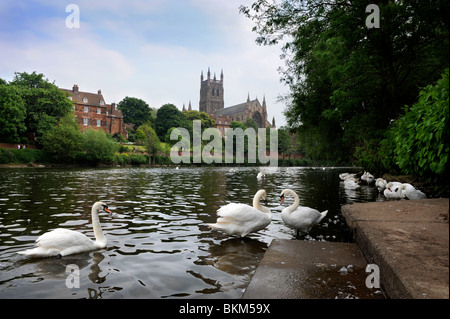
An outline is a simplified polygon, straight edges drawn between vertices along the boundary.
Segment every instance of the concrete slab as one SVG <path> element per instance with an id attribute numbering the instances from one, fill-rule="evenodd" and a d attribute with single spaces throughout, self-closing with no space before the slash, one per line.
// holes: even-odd
<path id="1" fill-rule="evenodd" d="M 348 224 L 353 230 L 356 241 L 368 263 L 378 264 L 380 271 L 380 279 L 383 290 L 391 298 L 449 298 L 449 226 L 448 222 L 449 204 L 449 199 L 423 199 L 425 200 L 407 201 L 408 200 L 364 203 L 358 203 L 342 206 L 342 212 Z"/>
<path id="2" fill-rule="evenodd" d="M 364 298 L 379 299 L 385 297 L 379 288 L 367 288 L 365 282 L 368 275 L 365 271 L 367 263 L 356 244 L 352 243 L 314 242 L 296 240 L 274 239 L 257 268 L 242 298 L 247 299 L 294 299 L 305 298 L 309 299 L 316 298 L 326 299 L 345 298 Z"/>

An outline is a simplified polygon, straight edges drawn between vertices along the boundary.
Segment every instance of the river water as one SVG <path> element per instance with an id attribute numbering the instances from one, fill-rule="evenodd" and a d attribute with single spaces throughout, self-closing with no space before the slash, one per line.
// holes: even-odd
<path id="1" fill-rule="evenodd" d="M 282 223 L 280 210 L 294 201 L 288 197 L 280 207 L 279 196 L 284 187 L 297 191 L 302 205 L 329 211 L 325 218 L 301 240 L 352 242 L 352 236 L 341 214 L 341 206 L 348 203 L 380 200 L 377 190 L 372 186 L 364 186 L 358 191 L 346 191 L 337 174 L 345 171 L 356 172 L 354 168 L 332 168 L 236 167 L 233 173 L 227 167 L 171 168 L 103 168 L 93 169 L 0 168 L 0 298 L 240 298 L 265 251 L 273 238 L 295 239 L 295 232 Z M 34 242 L 39 235 L 58 227 L 69 228 L 93 237 L 90 213 L 93 203 L 100 200 L 106 202 L 114 214 L 100 214 L 100 219 L 109 244 L 105 249 L 58 258 L 29 258 L 16 252 L 34 247 Z M 254 195 L 261 187 L 267 191 L 269 205 L 273 212 L 273 221 L 267 228 L 244 239 L 230 237 L 209 228 L 206 224 L 216 221 L 216 212 L 219 207 L 231 202 L 251 204 Z M 264 178 L 257 180 L 258 172 L 264 173 Z"/>

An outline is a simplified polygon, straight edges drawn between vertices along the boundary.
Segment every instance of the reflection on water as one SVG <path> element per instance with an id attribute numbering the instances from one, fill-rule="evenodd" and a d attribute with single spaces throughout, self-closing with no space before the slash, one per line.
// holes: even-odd
<path id="1" fill-rule="evenodd" d="M 328 216 L 303 239 L 347 242 L 353 240 L 340 212 L 341 205 L 351 202 L 377 200 L 378 193 L 375 188 L 366 185 L 356 192 L 345 190 L 337 174 L 347 170 L 335 168 L 238 168 L 232 173 L 228 168 L 204 167 L 200 168 L 151 168 L 87 169 L 0 169 L 0 298 L 240 298 L 265 251 L 273 238 L 294 239 L 295 232 L 284 225 L 280 215 L 281 209 L 293 202 L 288 198 L 283 206 L 279 206 L 279 195 L 285 187 L 296 191 L 303 205 L 313 207 L 321 211 L 328 209 Z M 69 256 L 61 258 L 30 259 L 15 253 L 33 246 L 36 238 L 45 232 L 58 227 L 70 228 L 94 238 L 89 212 L 92 205 L 98 199 L 108 203 L 113 215 L 101 214 L 100 219 L 108 241 L 107 249 Z M 251 203 L 254 194 L 263 187 L 268 192 L 268 206 L 273 210 L 273 222 L 265 229 L 245 239 L 233 238 L 211 230 L 206 224 L 215 222 L 217 208 L 230 202 Z M 80 288 L 67 288 L 66 283 L 66 266 L 73 264 L 80 269 Z M 260 171 L 264 173 L 264 179 L 255 178 Z"/>

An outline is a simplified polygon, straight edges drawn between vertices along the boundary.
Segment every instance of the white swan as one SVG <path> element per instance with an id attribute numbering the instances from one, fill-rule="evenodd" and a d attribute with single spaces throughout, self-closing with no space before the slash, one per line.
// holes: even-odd
<path id="1" fill-rule="evenodd" d="M 412 185 L 407 183 L 404 183 L 400 185 L 400 190 L 402 191 L 402 195 L 404 195 L 404 197 L 410 200 L 416 200 L 423 199 L 427 198 L 426 194 L 421 191 L 417 189 Z"/>
<path id="2" fill-rule="evenodd" d="M 387 183 L 387 181 L 385 179 L 381 178 L 377 178 L 375 182 L 375 186 L 376 186 L 379 192 L 383 192 L 385 190 Z"/>
<path id="3" fill-rule="evenodd" d="M 98 212 L 103 211 L 111 213 L 106 204 L 102 202 L 96 202 L 93 206 L 91 211 L 92 219 L 92 223 L 96 240 L 94 241 L 81 233 L 67 229 L 62 228 L 58 228 L 52 231 L 45 233 L 36 239 L 36 248 L 26 250 L 17 253 L 34 257 L 45 257 L 56 256 L 60 257 L 87 251 L 106 248 L 107 240 L 102 231 L 98 215 Z"/>
<path id="4" fill-rule="evenodd" d="M 272 219 L 272 214 L 269 208 L 265 207 L 260 204 L 260 199 L 262 198 L 266 200 L 266 190 L 259 190 L 255 195 L 253 199 L 253 207 L 245 204 L 230 203 L 218 209 L 217 214 L 219 217 L 216 223 L 207 225 L 213 229 L 220 231 L 228 235 L 234 235 L 244 237 L 253 232 L 259 231 L 269 225 Z"/>
<path id="5" fill-rule="evenodd" d="M 257 175 L 257 179 L 260 180 L 263 178 L 264 178 L 265 175 L 261 172 L 260 171 Z"/>
<path id="6" fill-rule="evenodd" d="M 373 182 L 374 178 L 374 176 L 368 172 L 364 171 L 364 174 L 361 176 L 361 180 L 363 180 L 367 182 L 369 184 Z"/>
<path id="7" fill-rule="evenodd" d="M 357 181 L 356 178 L 352 177 L 348 178 L 344 181 L 344 187 L 347 189 L 356 189 L 360 188 L 360 186 Z"/>
<path id="8" fill-rule="evenodd" d="M 344 181 L 349 178 L 354 177 L 355 177 L 356 174 L 346 173 L 342 173 L 340 174 L 339 175 L 340 179 Z"/>
<path id="9" fill-rule="evenodd" d="M 390 183 L 386 184 L 385 189 L 383 192 L 384 196 L 388 199 L 400 199 L 404 198 L 404 196 L 402 192 L 402 188 L 400 187 L 402 184 L 398 182 L 388 182 Z"/>
<path id="10" fill-rule="evenodd" d="M 281 216 L 284 223 L 288 226 L 297 229 L 297 238 L 300 231 L 304 233 L 309 232 L 311 228 L 322 220 L 327 214 L 328 210 L 321 212 L 315 209 L 307 207 L 301 206 L 299 208 L 300 201 L 298 196 L 293 190 L 289 189 L 284 189 L 280 196 L 282 205 L 286 195 L 290 195 L 294 197 L 294 203 L 290 206 L 282 210 Z"/>

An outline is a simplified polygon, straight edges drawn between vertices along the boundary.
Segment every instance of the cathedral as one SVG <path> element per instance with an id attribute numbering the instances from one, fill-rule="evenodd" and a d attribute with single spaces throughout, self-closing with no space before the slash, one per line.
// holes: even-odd
<path id="1" fill-rule="evenodd" d="M 249 118 L 254 119 L 259 128 L 271 127 L 275 127 L 275 120 L 273 119 L 271 125 L 268 121 L 267 108 L 265 97 L 263 99 L 262 106 L 257 98 L 253 100 L 250 100 L 250 96 L 247 97 L 247 101 L 233 106 L 225 107 L 224 104 L 224 76 L 221 70 L 220 79 L 217 79 L 215 73 L 212 79 L 209 67 L 208 69 L 207 76 L 205 80 L 202 70 L 200 80 L 201 80 L 199 108 L 199 112 L 205 112 L 216 120 L 216 126 L 223 132 L 226 127 L 233 121 L 245 122 Z"/>

